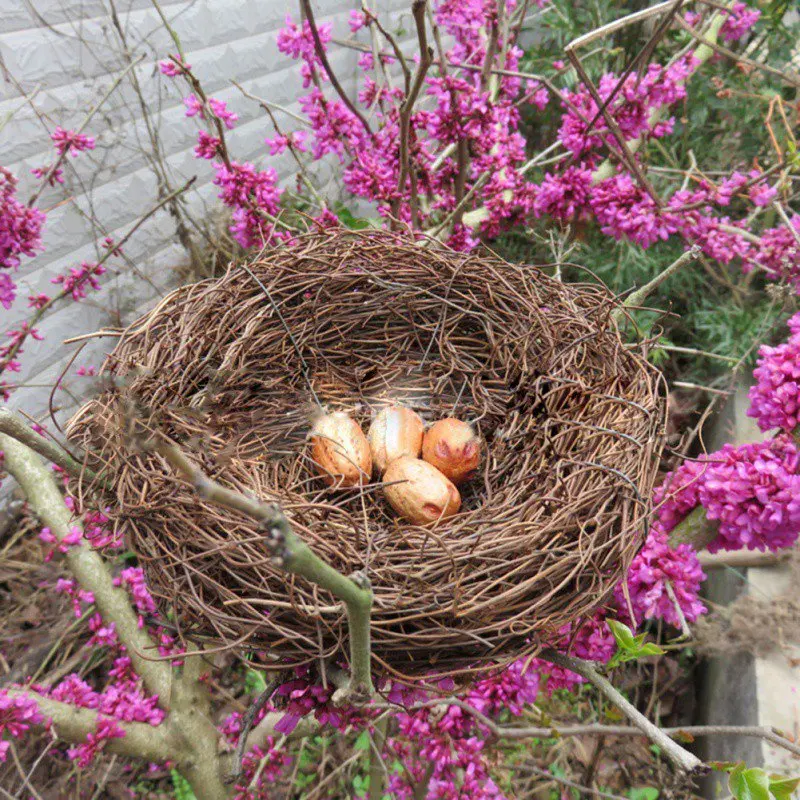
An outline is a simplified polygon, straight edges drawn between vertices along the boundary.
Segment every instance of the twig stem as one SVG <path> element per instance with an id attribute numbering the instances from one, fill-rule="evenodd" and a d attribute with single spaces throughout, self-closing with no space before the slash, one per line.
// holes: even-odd
<path id="1" fill-rule="evenodd" d="M 345 604 L 350 636 L 350 677 L 347 686 L 334 694 L 334 701 L 338 703 L 351 702 L 357 704 L 365 703 L 374 693 L 371 677 L 370 617 L 372 604 L 372 594 L 368 579 L 361 573 L 345 576 L 315 554 L 302 539 L 294 533 L 288 520 L 277 506 L 263 503 L 227 488 L 209 478 L 173 443 L 160 434 L 152 435 L 143 443 L 143 447 L 158 453 L 193 486 L 201 497 L 244 514 L 257 521 L 266 533 L 264 543 L 271 554 L 273 566 L 291 574 L 299 575 L 327 590 Z"/>
<path id="2" fill-rule="evenodd" d="M 643 733 L 654 743 L 660 747 L 665 755 L 680 770 L 687 773 L 699 771 L 703 765 L 700 759 L 677 744 L 662 730 L 643 715 L 611 684 L 609 680 L 600 674 L 592 663 L 550 650 L 545 650 L 541 655 L 545 660 L 579 674 L 592 684 L 612 703 Z"/>

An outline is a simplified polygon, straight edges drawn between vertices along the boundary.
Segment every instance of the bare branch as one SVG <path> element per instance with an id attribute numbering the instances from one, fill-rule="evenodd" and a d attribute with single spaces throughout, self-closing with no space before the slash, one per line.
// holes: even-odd
<path id="1" fill-rule="evenodd" d="M 344 91 L 330 65 L 325 49 L 322 44 L 309 0 L 300 0 L 301 9 L 308 22 L 314 43 L 316 54 L 335 90 L 345 105 L 360 121 L 368 135 L 373 139 L 374 135 L 366 119 L 353 103 Z"/>
<path id="2" fill-rule="evenodd" d="M 541 653 L 541 657 L 553 664 L 567 669 L 580 675 L 590 682 L 634 724 L 644 735 L 661 748 L 665 756 L 682 772 L 691 773 L 699 771 L 704 767 L 700 759 L 674 742 L 667 734 L 638 711 L 605 677 L 600 674 L 592 663 L 565 655 L 552 650 L 546 650 Z"/>

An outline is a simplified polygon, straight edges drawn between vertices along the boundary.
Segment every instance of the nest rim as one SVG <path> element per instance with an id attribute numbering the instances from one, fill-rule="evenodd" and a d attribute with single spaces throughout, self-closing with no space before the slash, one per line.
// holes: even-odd
<path id="1" fill-rule="evenodd" d="M 320 231 L 245 263 L 268 288 L 308 363 L 315 392 L 333 410 L 349 410 L 367 431 L 369 415 L 387 401 L 407 403 L 431 423 L 456 401 L 478 427 L 485 455 L 479 480 L 467 485 L 462 513 L 431 529 L 398 522 L 374 482 L 350 496 L 315 484 L 304 447 L 310 404 L 301 362 L 257 281 L 233 263 L 222 277 L 178 288 L 124 332 L 102 369 L 148 401 L 147 426 L 161 428 L 186 446 L 211 477 L 280 505 L 302 539 L 345 574 L 365 570 L 373 586 L 372 650 L 378 670 L 404 680 L 431 673 L 456 676 L 534 653 L 561 629 L 601 608 L 641 544 L 664 435 L 663 379 L 638 348 L 624 345 L 612 314 L 619 304 L 605 288 L 594 284 L 562 284 L 535 267 L 509 264 L 494 255 L 456 253 L 442 246 L 426 247 L 389 232 Z M 111 386 L 80 409 L 68 425 L 68 437 L 113 469 L 116 493 L 109 517 L 137 554 L 161 611 L 171 611 L 181 638 L 208 638 L 226 647 L 274 650 L 290 666 L 346 655 L 346 624 L 342 606 L 326 593 L 270 567 L 254 523 L 200 499 L 154 455 L 131 453 L 120 405 L 125 389 Z M 85 504 L 96 486 L 81 480 L 76 492 Z"/>

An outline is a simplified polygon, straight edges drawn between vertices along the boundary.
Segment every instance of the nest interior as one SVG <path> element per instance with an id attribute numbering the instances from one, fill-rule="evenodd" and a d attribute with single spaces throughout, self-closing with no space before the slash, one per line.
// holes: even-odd
<path id="1" fill-rule="evenodd" d="M 499 258 L 421 246 L 386 232 L 323 232 L 307 236 L 291 248 L 272 250 L 247 265 L 272 298 L 242 266 L 232 265 L 224 277 L 179 288 L 124 333 L 103 367 L 105 373 L 124 377 L 82 408 L 70 423 L 69 436 L 113 475 L 114 491 L 102 498 L 111 519 L 138 555 L 154 595 L 183 635 L 266 649 L 290 664 L 345 654 L 346 620 L 342 607 L 324 590 L 272 568 L 256 523 L 203 500 L 156 455 L 134 451 L 126 437 L 122 395 L 129 390 L 146 403 L 145 423 L 166 433 L 189 452 L 206 473 L 227 485 L 279 503 L 298 532 L 318 554 L 345 573 L 365 570 L 374 590 L 372 632 L 375 663 L 396 676 L 457 671 L 530 653 L 562 627 L 588 615 L 606 601 L 641 543 L 663 435 L 664 409 L 660 376 L 644 359 L 641 347 L 623 344 L 612 317 L 615 301 L 601 286 L 563 284 L 534 267 L 508 264 Z M 451 415 L 474 422 L 484 447 L 480 473 L 463 488 L 461 513 L 431 528 L 401 521 L 384 500 L 378 480 L 362 489 L 330 489 L 315 477 L 306 442 L 317 400 L 330 410 L 346 410 L 367 429 L 372 415 L 390 401 L 412 407 L 428 422 Z M 83 498 L 98 487 L 80 486 Z"/>

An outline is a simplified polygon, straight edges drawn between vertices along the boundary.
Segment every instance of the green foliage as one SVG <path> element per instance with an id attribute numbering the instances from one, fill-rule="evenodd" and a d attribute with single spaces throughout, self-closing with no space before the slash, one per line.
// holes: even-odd
<path id="1" fill-rule="evenodd" d="M 793 793 L 800 785 L 800 777 L 793 778 L 767 773 L 763 768 L 748 768 L 744 762 L 711 762 L 710 766 L 716 770 L 730 773 L 728 782 L 731 795 L 738 800 L 790 800 Z"/>
<path id="2" fill-rule="evenodd" d="M 618 649 L 609 662 L 607 667 L 612 668 L 622 663 L 635 660 L 647 656 L 664 654 L 664 650 L 653 642 L 645 643 L 646 632 L 635 636 L 629 627 L 617 620 L 607 620 L 608 625 L 616 641 Z"/>
<path id="3" fill-rule="evenodd" d="M 176 800 L 196 800 L 194 792 L 186 779 L 172 767 L 170 773 L 173 786 L 173 795 Z"/>
<path id="4" fill-rule="evenodd" d="M 245 692 L 252 695 L 259 695 L 265 691 L 267 687 L 267 685 L 262 672 L 248 668 L 245 675 Z"/>
<path id="5" fill-rule="evenodd" d="M 353 230 L 361 230 L 370 227 L 371 223 L 369 219 L 354 216 L 348 207 L 341 203 L 337 203 L 332 210 L 343 225 Z"/>
<path id="6" fill-rule="evenodd" d="M 658 789 L 654 787 L 631 787 L 627 793 L 627 797 L 631 800 L 657 800 L 660 793 Z"/>

